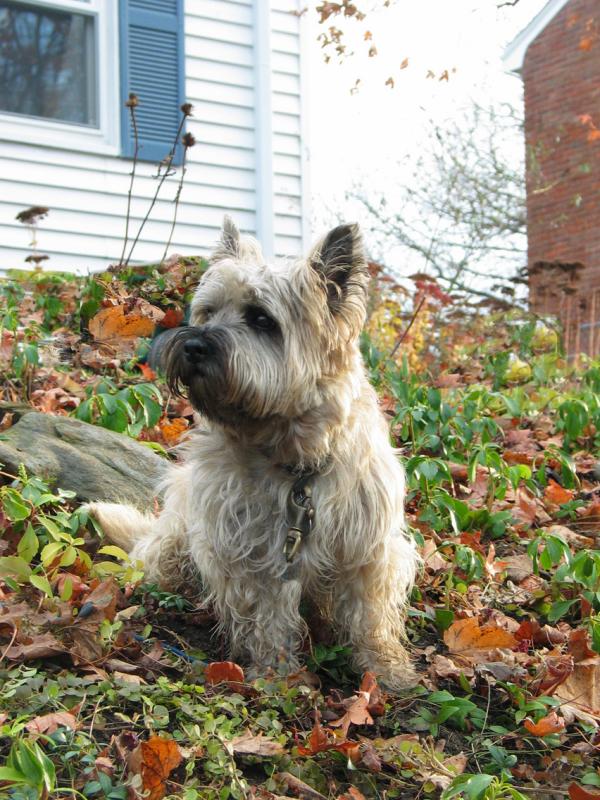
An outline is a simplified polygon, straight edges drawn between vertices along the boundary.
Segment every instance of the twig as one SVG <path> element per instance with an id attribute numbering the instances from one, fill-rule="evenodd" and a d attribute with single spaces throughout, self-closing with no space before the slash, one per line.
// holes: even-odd
<path id="1" fill-rule="evenodd" d="M 13 634 L 9 643 L 2 654 L 0 654 L 0 662 L 2 662 L 13 645 L 16 639 L 18 633 L 18 629 L 15 624 L 13 627 Z"/>
<path id="2" fill-rule="evenodd" d="M 125 104 L 129 110 L 134 136 L 134 152 L 130 183 L 128 193 L 128 197 L 126 217 L 126 225 L 122 252 L 119 261 L 119 267 L 123 264 L 128 241 L 131 209 L 132 196 L 134 183 L 139 150 L 139 137 L 135 109 L 139 102 L 136 94 L 130 93 L 128 101 Z"/>
<path id="3" fill-rule="evenodd" d="M 180 179 L 175 199 L 174 213 L 171 227 L 168 239 L 161 262 L 162 263 L 166 260 L 169 247 L 170 247 L 177 220 L 180 199 L 186 172 L 187 150 L 195 144 L 195 140 L 192 134 L 188 133 L 184 135 L 182 140 L 184 147 Z"/>
<path id="4" fill-rule="evenodd" d="M 390 358 L 393 359 L 398 349 L 406 337 L 414 323 L 422 307 L 426 300 L 426 296 L 423 295 L 406 328 L 399 338 L 397 340 L 394 346 L 390 355 Z"/>
<path id="5" fill-rule="evenodd" d="M 155 205 L 166 178 L 172 174 L 171 169 L 177 146 L 181 134 L 187 117 L 191 115 L 191 105 L 186 103 L 181 106 L 182 116 L 170 152 L 164 160 L 164 169 L 149 207 L 141 223 L 131 247 L 124 266 L 127 266 L 133 254 L 135 247 Z M 161 167 L 159 164 L 159 176 Z"/>
<path id="6" fill-rule="evenodd" d="M 592 359 L 595 357 L 595 337 L 596 315 L 596 289 L 592 293 L 590 308 L 590 325 L 588 346 L 589 348 L 589 354 Z"/>

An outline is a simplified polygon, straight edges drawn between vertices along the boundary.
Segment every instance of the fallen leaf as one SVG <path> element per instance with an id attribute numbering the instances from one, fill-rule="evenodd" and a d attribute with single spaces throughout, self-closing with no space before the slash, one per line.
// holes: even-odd
<path id="1" fill-rule="evenodd" d="M 25 726 L 28 731 L 45 734 L 49 734 L 53 733 L 60 727 L 68 728 L 74 731 L 79 729 L 80 725 L 75 716 L 69 712 L 54 712 L 48 714 L 36 717 L 28 722 Z"/>
<path id="2" fill-rule="evenodd" d="M 367 725 L 374 724 L 373 719 L 368 711 L 369 699 L 365 693 L 360 693 L 352 702 L 348 707 L 346 713 L 340 718 L 329 723 L 331 727 L 339 727 L 345 736 L 347 736 L 350 725 Z"/>
<path id="3" fill-rule="evenodd" d="M 568 795 L 571 800 L 600 800 L 600 791 L 579 785 L 573 782 L 568 786 Z"/>
<path id="4" fill-rule="evenodd" d="M 182 759 L 180 748 L 174 740 L 154 735 L 148 741 L 142 742 L 131 752 L 128 759 L 130 770 L 142 776 L 142 788 L 146 793 L 145 800 L 162 800 L 166 792 L 166 783 L 171 772 L 178 767 Z"/>
<path id="5" fill-rule="evenodd" d="M 146 363 L 138 363 L 137 365 L 145 379 L 149 381 L 153 381 L 156 380 L 157 376 L 156 372 Z"/>
<path id="6" fill-rule="evenodd" d="M 596 658 L 598 654 L 591 649 L 589 645 L 589 634 L 587 630 L 583 628 L 571 632 L 569 637 L 568 648 L 569 651 L 573 656 L 575 663 L 588 659 Z"/>
<path id="7" fill-rule="evenodd" d="M 137 298 L 135 302 L 109 306 L 100 310 L 89 322 L 89 330 L 96 341 L 109 342 L 116 339 L 125 339 L 139 337 L 148 337 L 152 335 L 155 327 L 164 317 L 164 312 L 141 298 Z"/>
<path id="8" fill-rule="evenodd" d="M 230 681 L 244 683 L 244 673 L 241 667 L 233 662 L 228 661 L 222 662 L 213 662 L 207 665 L 204 675 L 207 685 L 215 685 L 219 683 Z"/>
<path id="9" fill-rule="evenodd" d="M 338 796 L 338 800 L 366 800 L 364 795 L 360 790 L 353 786 L 350 786 L 347 791 L 343 794 Z"/>
<path id="10" fill-rule="evenodd" d="M 184 432 L 186 432 L 189 426 L 188 420 L 182 417 L 179 417 L 171 420 L 165 418 L 159 425 L 162 435 L 167 443 L 167 444 L 172 445 L 177 444 Z"/>
<path id="11" fill-rule="evenodd" d="M 455 621 L 444 633 L 444 641 L 451 653 L 458 653 L 467 654 L 473 651 L 497 648 L 506 648 L 511 649 L 516 646 L 517 641 L 514 635 L 508 631 L 491 623 L 487 623 L 480 627 L 478 620 L 473 617 Z"/>
<path id="12" fill-rule="evenodd" d="M 533 566 L 531 558 L 525 554 L 506 556 L 503 560 L 505 567 L 507 578 L 519 584 L 523 580 L 531 575 L 533 570 Z"/>
<path id="13" fill-rule="evenodd" d="M 65 647 L 51 633 L 43 633 L 12 646 L 5 654 L 6 659 L 18 661 L 27 661 L 42 658 L 46 658 L 55 656 L 65 652 Z"/>
<path id="14" fill-rule="evenodd" d="M 600 657 L 596 656 L 576 663 L 572 672 L 556 689 L 554 695 L 591 715 L 600 718 Z"/>
<path id="15" fill-rule="evenodd" d="M 436 544 L 433 539 L 426 539 L 424 544 L 421 549 L 423 561 L 426 569 L 434 573 L 441 571 L 450 569 L 450 563 L 445 560 L 438 550 Z"/>
<path id="16" fill-rule="evenodd" d="M 565 489 L 552 479 L 550 479 L 544 491 L 544 501 L 549 506 L 560 506 L 572 500 L 575 495 L 573 491 Z"/>
<path id="17" fill-rule="evenodd" d="M 120 591 L 119 585 L 114 578 L 111 577 L 104 580 L 87 595 L 84 602 L 79 611 L 78 620 L 86 619 L 88 620 L 92 619 L 101 621 L 105 619 L 113 621 L 115 617 Z"/>
<path id="18" fill-rule="evenodd" d="M 450 678 L 458 680 L 463 675 L 468 678 L 474 675 L 473 667 L 469 664 L 457 664 L 447 657 L 441 654 L 435 654 L 429 671 L 436 677 L 446 679 Z"/>
<path id="19" fill-rule="evenodd" d="M 273 778 L 284 785 L 287 790 L 302 800 L 326 800 L 325 796 L 303 781 L 288 772 L 276 773 Z"/>
<path id="20" fill-rule="evenodd" d="M 262 733 L 256 735 L 248 730 L 241 735 L 236 737 L 227 743 L 227 747 L 234 753 L 239 754 L 246 754 L 262 756 L 276 756 L 281 755 L 285 752 L 285 748 L 279 743 L 264 737 Z"/>
<path id="21" fill-rule="evenodd" d="M 542 737 L 561 732 L 565 727 L 565 720 L 557 715 L 556 711 L 552 711 L 535 723 L 529 718 L 525 718 L 523 725 L 528 732 L 537 737 Z"/>

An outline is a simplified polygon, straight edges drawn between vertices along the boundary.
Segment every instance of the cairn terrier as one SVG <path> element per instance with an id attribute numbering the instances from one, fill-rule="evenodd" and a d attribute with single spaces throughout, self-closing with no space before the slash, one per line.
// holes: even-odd
<path id="1" fill-rule="evenodd" d="M 308 597 L 332 623 L 339 643 L 351 647 L 356 668 L 375 671 L 390 687 L 410 684 L 413 674 L 404 644 L 404 615 L 419 558 L 404 523 L 404 475 L 361 360 L 357 338 L 365 321 L 368 269 L 358 225 L 340 225 L 325 236 L 303 262 L 267 265 L 256 240 L 242 237 L 232 221 L 226 217 L 220 241 L 192 301 L 190 325 L 172 333 L 161 357 L 169 387 L 176 392 L 185 390 L 201 421 L 182 447 L 182 462 L 169 468 L 163 487 L 164 508 L 158 517 L 120 504 L 94 503 L 89 507 L 108 537 L 143 562 L 147 579 L 172 589 L 196 579 L 228 637 L 234 657 L 246 658 L 258 672 L 286 661 L 294 669 L 307 630 L 299 609 L 302 597 Z"/>

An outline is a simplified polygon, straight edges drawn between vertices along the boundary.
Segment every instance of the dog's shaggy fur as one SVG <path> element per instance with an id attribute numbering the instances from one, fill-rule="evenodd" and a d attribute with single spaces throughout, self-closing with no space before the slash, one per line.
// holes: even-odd
<path id="1" fill-rule="evenodd" d="M 182 463 L 171 468 L 164 485 L 164 508 L 157 518 L 119 504 L 93 503 L 90 508 L 110 539 L 131 550 L 132 557 L 143 561 L 147 580 L 173 588 L 197 577 L 237 655 L 247 656 L 258 670 L 277 663 L 284 656 L 293 666 L 306 630 L 299 610 L 301 597 L 308 596 L 332 620 L 340 642 L 351 646 L 357 668 L 374 670 L 391 686 L 410 684 L 412 671 L 403 643 L 405 606 L 418 563 L 415 548 L 404 527 L 404 474 L 390 441 L 387 427 L 361 362 L 357 340 L 366 316 L 367 265 L 358 226 L 343 225 L 328 233 L 304 262 L 267 266 L 256 241 L 241 237 L 227 217 L 221 240 L 192 300 L 191 325 L 172 335 L 164 354 L 165 373 L 172 388 L 184 387 L 203 420 L 184 445 Z M 285 562 L 284 545 L 288 528 L 287 509 L 290 491 L 299 474 L 310 470 L 316 521 L 291 567 Z"/>

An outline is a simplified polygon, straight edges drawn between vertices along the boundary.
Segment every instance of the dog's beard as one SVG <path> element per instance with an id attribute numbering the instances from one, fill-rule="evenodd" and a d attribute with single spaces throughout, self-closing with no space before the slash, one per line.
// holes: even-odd
<path id="1" fill-rule="evenodd" d="M 255 389 L 241 377 L 235 383 L 232 373 L 232 354 L 236 345 L 234 334 L 229 328 L 216 327 L 204 330 L 202 334 L 203 340 L 211 349 L 211 356 L 194 363 L 187 358 L 184 345 L 198 336 L 198 330 L 193 327 L 181 329 L 173 333 L 161 352 L 161 363 L 169 388 L 174 394 L 187 396 L 192 406 L 205 417 L 222 424 L 235 427 L 245 425 L 252 420 L 263 420 L 269 415 Z"/>

